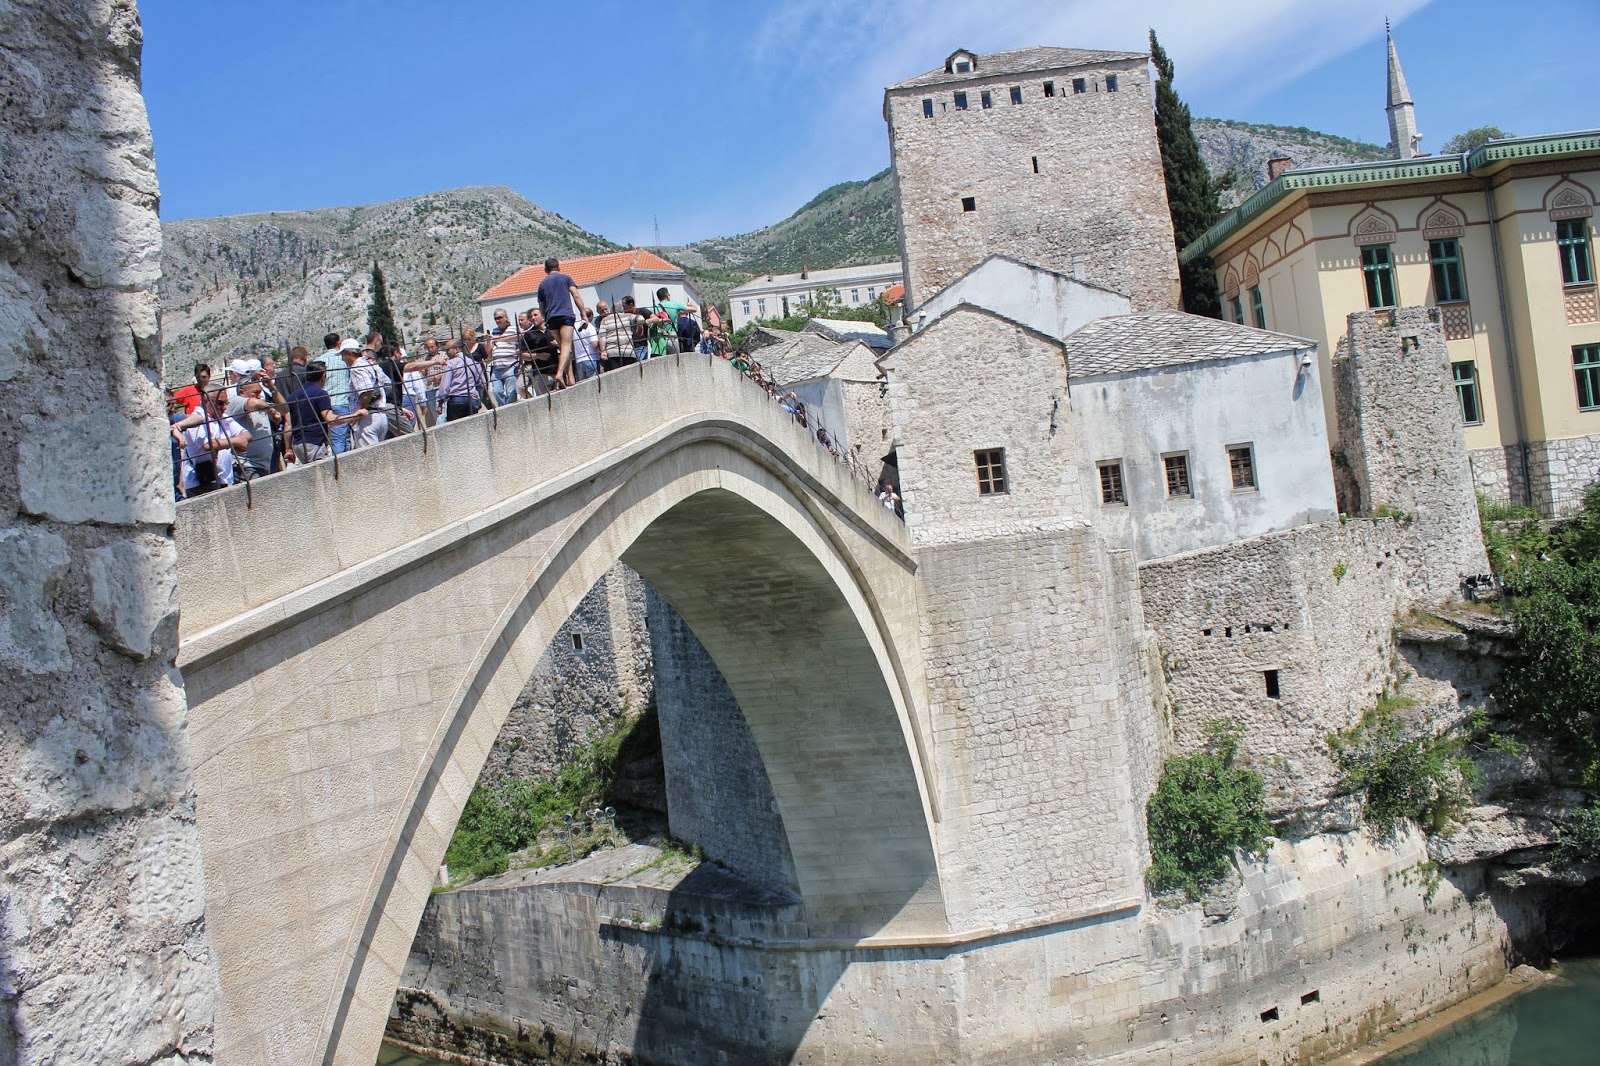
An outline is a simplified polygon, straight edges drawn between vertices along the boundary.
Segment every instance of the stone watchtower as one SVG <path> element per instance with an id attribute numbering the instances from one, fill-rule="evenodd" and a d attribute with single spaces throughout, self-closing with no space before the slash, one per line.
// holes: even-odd
<path id="1" fill-rule="evenodd" d="M 905 307 L 915 308 L 991 254 L 1002 254 L 1100 284 L 1131 296 L 1133 311 L 1176 308 L 1179 301 L 1178 271 L 1145 53 L 1036 47 L 988 54 L 956 51 L 941 68 L 888 87 L 885 102 L 907 288 Z"/>
<path id="2" fill-rule="evenodd" d="M 1413 568 L 1429 596 L 1446 598 L 1460 594 L 1462 579 L 1487 573 L 1488 565 L 1480 533 L 1476 497 L 1438 308 L 1404 307 L 1388 312 L 1357 312 L 1348 317 L 1348 337 L 1341 340 L 1332 366 L 1341 452 L 1357 498 L 1340 500 L 1346 513 L 1397 514 L 1417 527 L 1415 541 L 1422 555 Z"/>

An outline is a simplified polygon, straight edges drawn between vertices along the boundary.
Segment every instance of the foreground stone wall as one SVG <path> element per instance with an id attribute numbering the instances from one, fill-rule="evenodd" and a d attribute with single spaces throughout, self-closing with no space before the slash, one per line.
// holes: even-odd
<path id="1" fill-rule="evenodd" d="M 807 943 L 784 939 L 788 908 L 721 902 L 693 888 L 698 870 L 673 885 L 494 885 L 436 896 L 407 966 L 391 1036 L 423 1045 L 529 1062 L 546 1053 L 643 1066 L 701 1061 L 944 1064 L 954 1062 L 1242 1064 L 1275 1066 L 1327 1058 L 1483 989 L 1505 975 L 1512 934 L 1525 918 L 1466 874 L 1458 883 L 1438 876 L 1417 833 L 1385 843 L 1353 832 L 1273 845 L 1262 862 L 1248 864 L 1239 890 L 1220 917 L 1192 904 L 1174 910 L 1147 903 L 1002 935 L 982 930 L 926 941 Z"/>
<path id="2" fill-rule="evenodd" d="M 204 890 L 193 804 L 183 687 L 173 665 L 177 643 L 176 563 L 170 532 L 173 511 L 155 291 L 159 273 L 158 191 L 139 80 L 142 31 L 132 2 L 0 4 L 0 184 L 0 377 L 7 411 L 0 421 L 0 689 L 6 693 L 0 749 L 0 1062 L 127 1064 L 210 1058 L 214 977 L 202 916 Z"/>

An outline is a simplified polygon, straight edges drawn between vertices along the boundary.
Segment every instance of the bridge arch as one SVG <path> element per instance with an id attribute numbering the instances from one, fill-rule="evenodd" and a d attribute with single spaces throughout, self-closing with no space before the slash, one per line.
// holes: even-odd
<path id="1" fill-rule="evenodd" d="M 198 811 L 208 868 L 208 917 L 224 981 L 218 1040 L 228 1058 L 370 1063 L 438 864 L 466 798 L 511 706 L 544 649 L 587 590 L 619 559 L 639 570 L 682 615 L 721 668 L 745 713 L 779 805 L 811 934 L 835 938 L 944 928 L 931 824 L 938 811 L 927 784 L 917 723 L 914 600 L 903 532 L 865 490 L 842 481 L 808 441 L 726 367 L 678 359 L 628 381 L 678 393 L 687 376 L 706 386 L 701 400 L 661 406 L 649 429 L 598 450 L 580 476 L 539 480 L 385 550 L 235 614 L 201 611 L 210 625 L 185 642 L 184 666 L 199 744 Z M 428 458 L 408 439 L 341 461 L 351 487 L 382 483 L 408 458 L 439 467 L 428 476 L 466 476 L 456 463 L 482 463 L 484 444 L 501 461 L 513 442 L 567 428 L 594 440 L 581 391 L 547 407 L 529 404 L 436 433 Z M 272 536 L 273 499 L 298 479 L 318 505 L 352 506 L 315 468 L 260 484 L 249 508 L 233 493 L 184 505 L 179 527 L 197 530 L 184 558 L 185 596 L 238 554 L 238 535 Z M 240 891 L 238 864 L 263 844 L 308 861 L 272 877 L 278 891 Z M 303 754 L 289 798 L 273 776 L 273 746 Z M 629 388 L 606 382 L 605 410 L 628 401 Z M 362 493 L 353 510 L 374 515 L 383 497 Z M 386 718 L 399 735 L 368 750 Z M 313 855 L 318 841 L 331 841 L 338 863 Z M 358 515 L 316 515 L 335 531 Z M 307 709 L 284 695 L 319 692 Z M 329 726 L 352 726 L 339 747 Z M 282 957 L 297 932 L 305 947 Z"/>

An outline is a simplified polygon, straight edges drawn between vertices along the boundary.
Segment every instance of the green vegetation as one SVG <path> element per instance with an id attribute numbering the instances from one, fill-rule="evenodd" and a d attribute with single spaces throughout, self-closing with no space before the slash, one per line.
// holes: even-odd
<path id="1" fill-rule="evenodd" d="M 532 846 L 542 833 L 561 825 L 563 816 L 586 817 L 588 810 L 605 806 L 619 767 L 626 764 L 658 728 L 653 708 L 638 716 L 625 717 L 619 727 L 576 748 L 553 782 L 513 779 L 492 788 L 479 781 L 468 799 L 444 858 L 453 878 L 490 876 L 507 870 L 509 854 Z M 564 847 L 545 857 L 552 862 L 567 857 Z M 585 854 L 599 842 L 590 839 L 579 849 Z"/>
<path id="2" fill-rule="evenodd" d="M 1145 878 L 1153 891 L 1166 892 L 1182 889 L 1190 900 L 1200 899 L 1209 886 L 1225 878 L 1233 865 L 1235 851 L 1260 854 L 1270 828 L 1266 817 L 1264 784 L 1258 773 L 1233 766 L 1240 734 L 1232 722 L 1222 721 L 1209 724 L 1207 743 L 1201 751 L 1168 759 L 1146 809 L 1152 861 Z"/>
<path id="3" fill-rule="evenodd" d="M 1507 139 L 1517 135 L 1494 126 L 1482 126 L 1469 129 L 1447 140 L 1440 148 L 1440 154 L 1459 154 L 1472 151 L 1493 140 Z"/>
<path id="4" fill-rule="evenodd" d="M 1332 573 L 1336 580 L 1336 584 L 1342 582 L 1343 577 L 1348 573 L 1348 564 L 1342 559 L 1336 561 L 1332 569 Z"/>
<path id="5" fill-rule="evenodd" d="M 888 308 L 881 296 L 864 305 L 852 307 L 842 303 L 836 290 L 823 287 L 816 292 L 811 301 L 801 307 L 800 311 L 791 315 L 757 320 L 737 329 L 730 338 L 731 347 L 737 352 L 755 331 L 758 325 L 786 331 L 801 331 L 812 319 L 825 319 L 870 322 L 885 329 L 888 321 Z"/>
<path id="6" fill-rule="evenodd" d="M 385 341 L 397 344 L 403 343 L 402 335 L 395 321 L 388 298 L 386 281 L 378 262 L 374 260 L 371 273 L 371 290 L 372 296 L 367 313 L 368 331 L 382 334 Z"/>
<path id="7" fill-rule="evenodd" d="M 1573 819 L 1562 828 L 1555 844 L 1556 862 L 1558 866 L 1570 866 L 1600 860 L 1600 807 L 1592 803 L 1577 811 Z"/>
<path id="8" fill-rule="evenodd" d="M 1205 233 L 1221 216 L 1217 193 L 1192 128 L 1192 114 L 1173 88 L 1174 65 L 1151 30 L 1149 36 L 1151 59 L 1158 73 L 1155 96 L 1156 124 L 1176 245 L 1180 251 Z M 1221 305 L 1214 265 L 1209 257 L 1199 257 L 1180 268 L 1183 308 L 1186 312 L 1216 318 L 1221 317 Z"/>
<path id="9" fill-rule="evenodd" d="M 1539 512 L 1525 505 L 1493 502 L 1479 492 L 1478 499 L 1480 527 L 1491 568 L 1503 579 L 1520 570 L 1547 552 L 1551 546 L 1550 538 Z"/>
<path id="10" fill-rule="evenodd" d="M 1401 713 L 1417 702 L 1401 694 L 1385 692 L 1354 726 L 1326 738 L 1340 772 L 1341 786 L 1347 794 L 1362 793 L 1363 821 L 1384 833 L 1393 832 L 1403 820 L 1414 820 L 1430 833 L 1438 833 L 1463 809 L 1467 796 L 1466 786 L 1475 778 L 1475 768 L 1462 751 L 1465 742 L 1459 737 L 1439 737 L 1427 732 L 1421 724 L 1407 723 Z"/>

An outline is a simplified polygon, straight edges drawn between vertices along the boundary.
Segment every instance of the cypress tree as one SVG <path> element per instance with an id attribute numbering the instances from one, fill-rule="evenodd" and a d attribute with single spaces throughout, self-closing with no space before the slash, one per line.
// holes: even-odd
<path id="1" fill-rule="evenodd" d="M 1190 111 L 1172 87 L 1174 68 L 1152 29 L 1149 36 L 1152 60 L 1159 74 L 1155 93 L 1157 130 L 1176 245 L 1180 251 L 1205 233 L 1221 216 L 1216 190 L 1192 130 Z M 1209 257 L 1199 257 L 1180 268 L 1183 308 L 1188 312 L 1215 318 L 1222 314 L 1214 266 Z"/>
<path id="2" fill-rule="evenodd" d="M 386 341 L 397 344 L 403 343 L 403 339 L 394 318 L 388 299 L 385 278 L 376 260 L 372 268 L 371 281 L 372 299 L 368 309 L 368 331 L 381 333 Z"/>

